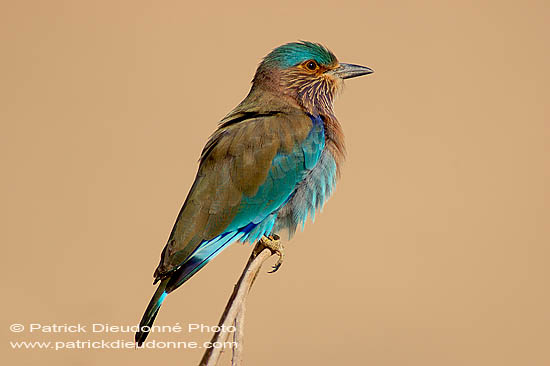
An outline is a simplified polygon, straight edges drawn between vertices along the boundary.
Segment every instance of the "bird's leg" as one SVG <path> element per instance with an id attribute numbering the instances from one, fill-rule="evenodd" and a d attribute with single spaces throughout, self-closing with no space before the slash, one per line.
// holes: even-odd
<path id="1" fill-rule="evenodd" d="M 273 273 L 277 271 L 283 263 L 284 257 L 284 247 L 280 240 L 280 236 L 273 234 L 269 236 L 263 236 L 259 241 L 261 245 L 259 247 L 260 252 L 264 248 L 270 249 L 272 253 L 276 254 L 280 257 L 274 266 L 272 270 L 267 273 Z"/>

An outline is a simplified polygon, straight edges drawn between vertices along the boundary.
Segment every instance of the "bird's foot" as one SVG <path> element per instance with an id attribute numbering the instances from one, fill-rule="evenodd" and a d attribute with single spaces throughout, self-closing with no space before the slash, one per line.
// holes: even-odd
<path id="1" fill-rule="evenodd" d="M 273 235 L 263 237 L 259 240 L 261 244 L 261 249 L 266 248 L 270 249 L 273 254 L 277 254 L 279 256 L 278 260 L 271 271 L 267 273 L 273 273 L 277 271 L 281 266 L 283 262 L 284 258 L 284 247 L 280 240 L 279 236 L 275 234 L 271 234 Z"/>

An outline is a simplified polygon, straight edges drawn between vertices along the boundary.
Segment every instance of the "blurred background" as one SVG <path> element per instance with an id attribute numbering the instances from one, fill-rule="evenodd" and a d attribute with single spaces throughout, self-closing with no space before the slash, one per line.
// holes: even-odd
<path id="1" fill-rule="evenodd" d="M 347 137 L 348 158 L 337 190 L 318 218 L 288 244 L 285 263 L 277 274 L 262 273 L 249 298 L 244 342 L 246 365 L 550 365 L 550 248 L 550 7 L 546 1 L 315 1 L 244 2 L 56 1 L 2 1 L 0 13 L 0 94 L 1 223 L 3 298 L 2 324 L 3 358 L 8 364 L 77 365 L 150 365 L 154 363 L 193 365 L 199 362 L 203 349 L 13 350 L 8 341 L 133 340 L 133 333 L 88 334 L 9 332 L 10 323 L 137 325 L 153 291 L 152 274 L 174 221 L 192 183 L 202 147 L 220 119 L 246 96 L 258 61 L 273 48 L 294 40 L 312 40 L 328 46 L 341 61 L 366 65 L 377 71 L 371 76 L 350 80 L 334 107 Z M 167 299 L 157 319 L 157 325 L 216 324 L 252 248 L 235 243 Z M 211 333 L 152 334 L 148 340 L 207 341 Z M 228 364 L 230 352 L 226 352 L 222 364 Z"/>

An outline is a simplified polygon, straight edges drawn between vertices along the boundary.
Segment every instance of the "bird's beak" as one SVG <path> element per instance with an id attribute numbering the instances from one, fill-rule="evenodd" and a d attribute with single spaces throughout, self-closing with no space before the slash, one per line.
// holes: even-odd
<path id="1" fill-rule="evenodd" d="M 328 73 L 336 76 L 342 79 L 352 78 L 373 73 L 375 71 L 365 66 L 356 65 L 352 64 L 340 63 L 338 67 L 334 69 L 327 72 Z"/>

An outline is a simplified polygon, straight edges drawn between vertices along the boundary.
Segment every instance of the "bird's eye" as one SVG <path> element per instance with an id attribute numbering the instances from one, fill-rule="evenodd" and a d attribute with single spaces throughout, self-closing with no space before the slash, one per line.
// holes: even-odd
<path id="1" fill-rule="evenodd" d="M 305 66 L 308 70 L 313 71 L 317 70 L 318 66 L 318 65 L 315 61 L 311 60 L 307 61 L 306 60 Z"/>

